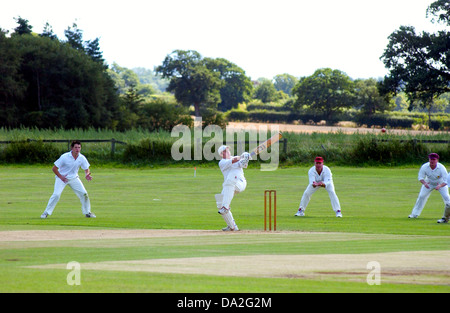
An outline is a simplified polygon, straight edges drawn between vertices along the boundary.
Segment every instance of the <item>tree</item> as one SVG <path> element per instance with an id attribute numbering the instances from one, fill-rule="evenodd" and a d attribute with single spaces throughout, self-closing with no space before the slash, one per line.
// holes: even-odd
<path id="1" fill-rule="evenodd" d="M 0 79 L 0 90 L 15 88 L 0 96 L 3 108 L 1 113 L 11 117 L 6 122 L 1 118 L 2 125 L 13 127 L 28 126 L 48 128 L 61 127 L 68 129 L 93 127 L 108 128 L 114 125 L 113 118 L 117 111 L 117 97 L 113 82 L 101 65 L 94 61 L 82 51 L 75 50 L 69 45 L 46 37 L 23 35 L 22 36 L 0 37 L 4 44 L 0 44 L 0 57 L 4 54 L 6 62 L 0 62 L 0 68 L 5 68 L 9 73 Z"/>
<path id="2" fill-rule="evenodd" d="M 286 95 L 291 95 L 292 90 L 299 80 L 294 76 L 284 73 L 286 74 L 280 74 L 275 76 L 274 79 L 274 84 L 275 88 L 279 91 L 283 91 Z"/>
<path id="3" fill-rule="evenodd" d="M 42 37 L 47 37 L 51 39 L 58 39 L 56 35 L 57 34 L 54 34 L 52 26 L 47 22 L 46 23 L 44 27 L 43 32 L 39 35 Z"/>
<path id="4" fill-rule="evenodd" d="M 363 113 L 370 116 L 378 112 L 382 112 L 393 109 L 393 107 L 387 99 L 381 95 L 378 88 L 378 83 L 375 79 L 371 78 L 369 79 L 360 79 L 355 81 L 355 106 L 359 107 Z"/>
<path id="5" fill-rule="evenodd" d="M 447 0 L 440 0 L 433 2 L 427 9 L 427 18 L 430 15 L 434 16 L 430 19 L 433 23 L 437 21 L 437 22 L 445 24 L 450 27 L 450 2 Z"/>
<path id="6" fill-rule="evenodd" d="M 6 37 L 6 32 L 3 32 L 0 28 L 0 125 L 10 127 L 14 127 L 18 125 L 19 115 L 19 108 L 16 104 L 16 102 L 24 98 L 26 90 L 26 83 L 22 78 L 20 72 L 21 58 L 17 51 L 18 48 L 11 39 Z"/>
<path id="7" fill-rule="evenodd" d="M 84 48 L 83 39 L 82 41 L 83 35 L 83 31 L 79 29 L 76 23 L 73 23 L 72 27 L 69 26 L 64 32 L 65 35 L 67 39 L 67 42 L 74 48 L 81 51 L 85 51 Z"/>
<path id="8" fill-rule="evenodd" d="M 247 101 L 251 96 L 253 90 L 253 86 L 249 77 L 245 75 L 245 71 L 233 63 L 225 59 L 221 58 L 214 59 L 210 58 L 205 58 L 204 61 L 209 70 L 219 73 L 219 78 L 223 81 L 223 85 L 220 90 L 220 95 L 221 101 L 218 106 L 219 110 L 226 111 L 237 107 L 239 103 Z"/>
<path id="9" fill-rule="evenodd" d="M 134 84 L 130 86 L 126 92 L 122 97 L 125 105 L 130 112 L 137 113 L 139 109 L 142 105 L 143 101 L 142 97 L 138 92 L 135 85 Z"/>
<path id="10" fill-rule="evenodd" d="M 212 107 L 216 108 L 220 100 L 220 89 L 222 86 L 219 73 L 209 70 L 206 66 L 201 56 L 197 51 L 189 50 L 175 50 L 163 60 L 163 64 L 156 68 L 156 72 L 162 75 L 163 78 L 169 78 L 170 81 L 166 91 L 173 92 L 178 102 L 188 107 L 193 104 L 195 111 L 195 116 L 200 116 L 200 112 L 201 106 L 208 107 Z"/>
<path id="11" fill-rule="evenodd" d="M 85 50 L 86 54 L 92 58 L 92 60 L 100 64 L 104 65 L 105 60 L 104 60 L 102 51 L 100 49 L 99 38 L 95 38 L 97 39 L 86 41 L 85 44 Z M 107 68 L 106 64 L 105 66 L 105 70 Z"/>
<path id="12" fill-rule="evenodd" d="M 407 94 L 410 104 L 410 111 L 416 104 L 427 109 L 430 117 L 434 100 L 442 94 L 450 91 L 450 33 L 443 30 L 433 34 L 426 32 L 416 33 L 415 28 L 411 26 L 400 26 L 400 28 L 392 33 L 389 37 L 389 42 L 383 54 L 380 58 L 389 72 L 380 86 L 380 91 L 384 94 L 396 94 L 403 91 Z M 441 13 L 437 16 L 439 22 L 450 25 L 449 14 L 450 10 L 450 6 L 447 1 L 436 1 L 428 7 L 427 13 L 435 15 Z"/>
<path id="13" fill-rule="evenodd" d="M 272 82 L 268 79 L 263 78 L 265 79 L 261 79 L 261 81 L 259 85 L 255 88 L 254 94 L 254 98 L 260 100 L 264 103 L 273 102 L 277 101 L 281 99 L 281 95 L 280 94 L 277 90 Z"/>
<path id="14" fill-rule="evenodd" d="M 14 18 L 18 24 L 18 25 L 14 30 L 13 36 L 14 35 L 20 35 L 31 34 L 32 32 L 32 26 L 28 24 L 29 22 L 29 21 L 19 16 L 18 18 Z"/>
<path id="15" fill-rule="evenodd" d="M 293 89 L 292 94 L 298 97 L 297 98 L 294 104 L 294 109 L 297 109 L 303 105 L 307 105 L 312 109 L 323 113 L 328 121 L 331 120 L 332 116 L 343 108 L 349 108 L 353 105 L 354 95 L 353 97 L 354 83 L 346 74 L 339 70 L 333 70 L 329 68 L 317 69 L 313 75 L 306 77 L 302 77 Z"/>

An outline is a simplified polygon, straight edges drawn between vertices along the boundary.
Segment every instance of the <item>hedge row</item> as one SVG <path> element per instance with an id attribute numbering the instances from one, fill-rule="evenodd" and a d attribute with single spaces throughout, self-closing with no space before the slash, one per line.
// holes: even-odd
<path id="1" fill-rule="evenodd" d="M 329 146 L 325 149 L 323 145 L 318 144 L 312 145 L 303 145 L 299 147 L 290 147 L 286 153 L 280 150 L 280 165 L 293 165 L 310 164 L 314 157 L 318 155 L 324 156 L 327 161 L 338 165 L 359 166 L 370 165 L 368 166 L 419 165 L 427 160 L 426 156 L 431 152 L 437 152 L 441 157 L 441 161 L 450 165 L 450 144 L 441 144 L 433 146 L 433 151 L 426 145 L 420 141 L 408 140 L 403 141 L 399 140 L 381 141 L 369 136 L 359 139 L 351 145 L 342 145 L 334 144 Z M 123 152 L 113 155 L 99 155 L 94 153 L 86 154 L 91 164 L 98 164 L 119 163 L 126 165 L 178 164 L 193 163 L 216 163 L 208 160 L 194 161 L 187 160 L 177 161 L 173 160 L 171 153 L 173 143 L 169 141 L 153 141 L 145 139 L 136 144 L 128 144 Z M 15 142 L 0 150 L 0 162 L 4 164 L 20 163 L 25 164 L 52 164 L 62 153 L 51 144 L 35 141 L 31 142 Z M 194 145 L 191 146 L 190 156 L 194 157 Z"/>
<path id="2" fill-rule="evenodd" d="M 370 127 L 374 126 L 409 129 L 416 125 L 428 125 L 428 116 L 424 113 L 409 114 L 405 113 L 399 114 L 395 113 L 385 114 L 376 114 L 369 116 L 349 111 L 350 112 L 340 113 L 333 116 L 332 120 L 327 122 L 332 124 L 341 121 L 352 121 L 360 125 L 366 125 Z M 326 119 L 325 115 L 317 113 L 299 113 L 283 111 L 263 110 L 253 110 L 249 111 L 237 110 L 231 110 L 226 113 L 227 121 L 279 123 L 291 123 L 300 121 L 304 124 L 312 122 L 317 123 Z M 436 130 L 446 130 L 450 129 L 450 116 L 447 114 L 433 114 L 430 125 L 431 129 Z"/>

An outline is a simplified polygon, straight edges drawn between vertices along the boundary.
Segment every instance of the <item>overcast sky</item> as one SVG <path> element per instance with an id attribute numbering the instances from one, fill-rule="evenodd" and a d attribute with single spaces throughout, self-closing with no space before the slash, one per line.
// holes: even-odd
<path id="1" fill-rule="evenodd" d="M 76 1 L 56 0 L 18 0 L 3 4 L 0 13 L 0 28 L 12 31 L 17 25 L 14 18 L 20 16 L 28 20 L 34 32 L 41 33 L 47 21 L 59 38 L 65 40 L 64 31 L 75 22 L 83 32 L 85 41 L 100 37 L 100 46 L 107 64 L 117 63 L 126 68 L 141 67 L 152 69 L 161 64 L 166 55 L 177 49 L 198 51 L 203 57 L 224 58 L 240 66 L 253 80 L 260 77 L 271 78 L 278 74 L 287 73 L 298 77 L 311 75 L 317 69 L 327 67 L 343 71 L 353 78 L 383 77 L 387 72 L 380 58 L 388 42 L 387 37 L 402 25 L 414 26 L 418 30 L 434 31 L 437 27 L 426 18 L 426 10 L 433 0 L 322 0 L 318 1 L 304 0 L 138 0 L 115 1 L 81 0 Z"/>

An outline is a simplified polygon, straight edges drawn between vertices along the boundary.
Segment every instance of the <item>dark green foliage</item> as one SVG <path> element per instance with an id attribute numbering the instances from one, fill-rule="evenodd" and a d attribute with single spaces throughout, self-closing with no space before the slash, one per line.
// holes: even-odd
<path id="1" fill-rule="evenodd" d="M 124 163 L 136 163 L 140 164 L 148 162 L 157 161 L 155 160 L 162 161 L 166 160 L 172 162 L 171 153 L 172 142 L 166 141 L 161 141 L 155 140 L 145 139 L 136 144 L 131 144 L 127 145 L 123 155 L 122 159 Z"/>
<path id="2" fill-rule="evenodd" d="M 161 99 L 157 99 L 143 105 L 142 109 L 140 111 L 140 119 L 138 122 L 139 126 L 150 131 L 159 130 L 171 131 L 173 127 L 179 124 L 190 126 L 192 125 L 192 119 L 189 113 L 188 109 L 176 103 L 172 103 Z"/>
<path id="3" fill-rule="evenodd" d="M 28 126 L 46 128 L 50 127 L 77 128 L 99 127 L 104 128 L 112 127 L 114 111 L 117 110 L 117 97 L 112 80 L 108 76 L 103 65 L 82 51 L 77 50 L 68 44 L 46 37 L 38 37 L 30 35 L 17 35 L 7 39 L 4 34 L 0 32 L 0 42 L 6 43 L 0 46 L 0 56 L 5 56 L 5 62 L 0 66 L 4 75 L 0 81 L 0 90 L 6 90 L 0 94 L 0 125 L 10 127 Z"/>
<path id="4" fill-rule="evenodd" d="M 0 161 L 7 163 L 40 164 L 45 164 L 52 163 L 59 158 L 61 152 L 53 145 L 49 143 L 44 143 L 41 141 L 19 141 L 8 144 L 3 153 L 0 153 Z"/>
<path id="5" fill-rule="evenodd" d="M 365 139 L 360 139 L 352 152 L 351 157 L 352 162 L 361 163 L 371 165 L 388 165 L 409 164 L 420 163 L 424 158 L 427 155 L 426 148 L 423 143 L 412 140 L 405 141 L 393 140 L 385 142 L 374 139 L 367 138 Z"/>

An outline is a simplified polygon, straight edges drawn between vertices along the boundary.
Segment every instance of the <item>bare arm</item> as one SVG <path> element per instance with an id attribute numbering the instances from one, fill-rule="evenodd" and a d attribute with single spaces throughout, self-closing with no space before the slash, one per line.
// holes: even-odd
<path id="1" fill-rule="evenodd" d="M 68 179 L 66 178 L 67 177 L 60 174 L 57 166 L 55 166 L 57 165 L 53 166 L 52 170 L 58 178 L 59 178 L 65 183 L 69 182 L 68 181 Z"/>

